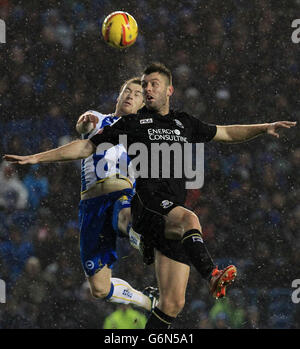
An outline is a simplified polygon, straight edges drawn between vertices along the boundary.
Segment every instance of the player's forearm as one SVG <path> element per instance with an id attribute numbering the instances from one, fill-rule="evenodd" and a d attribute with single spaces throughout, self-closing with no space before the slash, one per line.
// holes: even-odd
<path id="1" fill-rule="evenodd" d="M 58 148 L 36 154 L 34 156 L 38 163 L 45 162 L 49 162 L 68 161 L 80 159 L 85 158 L 92 154 L 94 150 L 92 143 L 88 140 L 77 140 L 67 144 Z"/>
<path id="2" fill-rule="evenodd" d="M 218 126 L 217 129 L 217 133 L 215 137 L 215 140 L 219 141 L 236 143 L 240 142 L 244 142 L 252 139 L 258 136 L 267 132 L 267 128 L 269 124 L 265 123 L 265 124 L 242 125 L 238 125 Z"/>

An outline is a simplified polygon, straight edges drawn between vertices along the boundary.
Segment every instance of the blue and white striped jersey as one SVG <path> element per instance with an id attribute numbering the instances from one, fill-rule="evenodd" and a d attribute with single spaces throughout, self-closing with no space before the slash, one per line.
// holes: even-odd
<path id="1" fill-rule="evenodd" d="M 87 158 L 81 161 L 81 191 L 82 193 L 90 189 L 94 185 L 99 182 L 102 182 L 109 177 L 115 176 L 117 173 L 122 178 L 126 177 L 135 189 L 135 181 L 134 174 L 131 168 L 130 159 L 124 146 L 120 144 L 113 146 L 107 150 L 102 150 L 100 144 L 96 147 L 96 152 Z M 89 139 L 101 131 L 106 126 L 111 125 L 120 118 L 109 114 L 102 114 L 96 111 L 89 110 L 88 112 L 97 116 L 99 120 L 95 128 L 89 133 L 82 135 L 82 139 Z"/>

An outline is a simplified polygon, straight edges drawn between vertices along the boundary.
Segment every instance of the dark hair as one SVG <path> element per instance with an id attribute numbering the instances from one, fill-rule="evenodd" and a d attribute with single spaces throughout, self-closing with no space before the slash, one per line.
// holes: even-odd
<path id="1" fill-rule="evenodd" d="M 162 63 L 158 62 L 154 62 L 147 66 L 143 73 L 143 74 L 148 75 L 152 73 L 157 72 L 167 77 L 169 86 L 170 85 L 172 85 L 172 74 L 170 70 Z"/>
<path id="2" fill-rule="evenodd" d="M 141 85 L 141 78 L 139 77 L 134 77 L 132 78 L 131 78 L 125 81 L 122 85 L 119 92 L 121 93 L 123 89 L 127 84 L 132 83 L 136 84 Z"/>

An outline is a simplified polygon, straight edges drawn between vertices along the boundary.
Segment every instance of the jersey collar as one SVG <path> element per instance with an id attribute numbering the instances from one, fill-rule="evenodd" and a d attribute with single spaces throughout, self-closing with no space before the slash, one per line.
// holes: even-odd
<path id="1" fill-rule="evenodd" d="M 157 118 L 162 118 L 164 119 L 169 118 L 173 119 L 173 114 L 174 114 L 173 110 L 170 110 L 168 114 L 164 115 L 162 115 L 158 113 L 155 111 L 147 109 L 145 105 L 144 107 L 139 110 L 138 113 L 139 115 L 144 116 L 146 115 L 144 114 L 150 115 Z"/>

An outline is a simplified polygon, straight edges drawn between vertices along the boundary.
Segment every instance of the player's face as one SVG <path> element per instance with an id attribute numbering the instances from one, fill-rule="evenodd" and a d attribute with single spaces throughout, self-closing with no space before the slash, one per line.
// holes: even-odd
<path id="1" fill-rule="evenodd" d="M 160 111 L 163 109 L 168 108 L 169 98 L 173 92 L 173 87 L 168 84 L 168 80 L 164 75 L 157 72 L 155 72 L 148 75 L 143 75 L 141 80 L 146 107 L 153 110 Z"/>
<path id="2" fill-rule="evenodd" d="M 137 113 L 138 110 L 142 107 L 144 103 L 143 98 L 143 93 L 141 85 L 133 83 L 128 83 L 123 89 L 120 94 L 118 98 L 117 106 L 117 110 L 118 110 L 120 115 L 133 114 Z"/>

